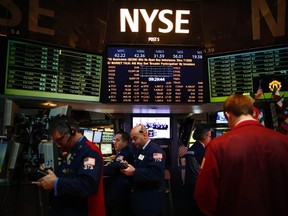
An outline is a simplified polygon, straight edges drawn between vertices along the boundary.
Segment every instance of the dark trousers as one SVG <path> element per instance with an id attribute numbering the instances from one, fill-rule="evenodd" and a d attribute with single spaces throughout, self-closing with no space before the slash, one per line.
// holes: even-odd
<path id="1" fill-rule="evenodd" d="M 127 207 L 119 208 L 106 208 L 106 213 L 107 211 L 106 215 L 109 216 L 132 216 L 129 208 L 129 205 L 125 206 Z"/>
<path id="2" fill-rule="evenodd" d="M 196 202 L 194 198 L 194 194 L 195 184 L 185 184 L 184 187 L 184 193 L 185 193 L 184 197 L 185 201 L 184 201 L 188 212 L 187 213 L 189 212 L 191 216 L 204 216 L 204 215 L 198 207 Z"/>

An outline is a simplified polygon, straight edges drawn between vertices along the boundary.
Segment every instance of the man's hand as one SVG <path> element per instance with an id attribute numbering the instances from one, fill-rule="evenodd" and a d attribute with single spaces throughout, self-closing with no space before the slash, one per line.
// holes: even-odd
<path id="1" fill-rule="evenodd" d="M 125 169 L 121 169 L 121 173 L 122 173 L 128 176 L 133 176 L 135 171 L 135 169 L 132 165 L 128 164 L 127 163 L 128 167 Z"/>
<path id="2" fill-rule="evenodd" d="M 41 186 L 46 190 L 53 189 L 54 187 L 54 183 L 56 179 L 56 176 L 53 171 L 49 170 L 47 170 L 48 174 L 47 175 L 43 177 L 38 180 L 38 185 Z"/>

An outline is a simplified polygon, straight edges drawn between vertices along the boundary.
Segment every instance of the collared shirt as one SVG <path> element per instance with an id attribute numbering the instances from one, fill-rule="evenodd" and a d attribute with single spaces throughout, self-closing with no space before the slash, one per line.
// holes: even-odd
<path id="1" fill-rule="evenodd" d="M 145 149 L 147 145 L 148 145 L 151 140 L 149 139 L 142 148 L 143 149 Z"/>
<path id="2" fill-rule="evenodd" d="M 251 117 L 252 118 L 248 117 L 250 118 L 243 119 L 236 123 L 235 126 L 242 122 L 250 120 L 258 121 L 257 120 Z"/>

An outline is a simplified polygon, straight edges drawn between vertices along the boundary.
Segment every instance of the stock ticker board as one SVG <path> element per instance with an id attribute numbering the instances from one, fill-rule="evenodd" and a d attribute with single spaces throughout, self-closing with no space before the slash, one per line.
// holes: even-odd
<path id="1" fill-rule="evenodd" d="M 264 92 L 262 99 L 271 97 L 272 92 L 269 88 L 269 84 L 267 80 L 273 81 L 279 80 L 282 84 L 279 91 L 288 91 L 287 81 L 288 73 L 288 47 L 271 47 L 269 48 L 263 48 L 255 50 L 247 50 L 219 55 L 207 57 L 210 94 L 210 102 L 224 102 L 228 96 L 233 93 L 244 93 L 248 94 L 253 91 L 255 94 L 261 81 L 262 83 L 262 88 Z"/>
<path id="2" fill-rule="evenodd" d="M 5 94 L 9 95 L 22 96 L 45 98 L 52 98 L 99 102 L 100 100 L 102 65 L 102 57 L 103 56 L 66 48 L 58 46 L 28 41 L 14 40 L 7 40 L 6 78 L 5 87 Z"/>
<path id="3" fill-rule="evenodd" d="M 198 48 L 180 47 L 154 46 L 108 46 L 106 52 L 106 69 L 107 81 L 106 85 L 108 96 L 102 100 L 108 103 L 203 103 L 207 101 L 207 96 L 205 90 L 206 83 L 204 68 L 205 57 L 202 49 Z"/>

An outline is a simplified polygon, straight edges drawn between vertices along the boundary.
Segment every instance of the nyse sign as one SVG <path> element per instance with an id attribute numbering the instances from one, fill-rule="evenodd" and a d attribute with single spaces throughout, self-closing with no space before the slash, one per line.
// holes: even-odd
<path id="1" fill-rule="evenodd" d="M 185 24 L 187 27 L 189 24 L 189 20 L 190 10 L 175 10 L 175 11 L 167 9 L 162 10 L 156 9 L 153 10 L 150 17 L 146 9 L 133 9 L 133 16 L 128 9 L 120 9 L 120 32 L 126 32 L 126 24 L 127 22 L 132 32 L 139 32 L 139 14 L 141 14 L 144 21 L 146 25 L 146 32 L 148 33 L 152 32 L 152 27 L 155 20 L 156 19 L 164 24 L 165 24 L 166 28 L 158 28 L 158 33 L 170 33 L 174 28 L 175 33 L 185 34 L 189 34 L 189 28 L 185 28 Z M 175 14 L 175 20 L 171 20 L 168 18 Z"/>
<path id="2" fill-rule="evenodd" d="M 0 0 L 1 13 L 0 18 L 0 34 L 9 35 L 17 34 L 24 37 L 72 46 L 83 49 L 90 49 L 105 41 L 116 43 L 143 42 L 148 35 L 148 42 L 159 42 L 160 38 L 162 43 L 178 43 L 183 45 L 190 44 L 203 45 L 203 38 L 205 38 L 204 45 L 219 48 L 223 47 L 221 51 L 233 50 L 262 45 L 283 44 L 288 42 L 287 33 L 287 0 L 254 0 L 246 1 L 240 11 L 238 7 L 237 0 L 233 0 L 229 5 L 222 7 L 211 7 L 212 1 L 204 1 L 199 10 L 192 2 L 182 1 L 160 1 L 156 4 L 142 5 L 136 1 L 131 1 L 123 5 L 122 1 L 88 1 L 87 5 L 80 7 L 78 0 L 70 0 L 69 4 L 64 1 L 59 1 L 60 6 L 52 1 L 42 0 Z M 228 19 L 222 15 L 228 10 L 239 11 L 234 18 Z M 223 39 L 224 29 L 227 29 L 227 37 L 229 41 Z M 233 22 L 237 20 L 246 20 L 237 25 Z M 218 21 L 225 20 L 225 25 Z M 109 2 L 110 7 L 103 2 Z M 67 18 L 63 20 L 63 13 Z M 117 20 L 113 17 L 117 13 Z"/>

